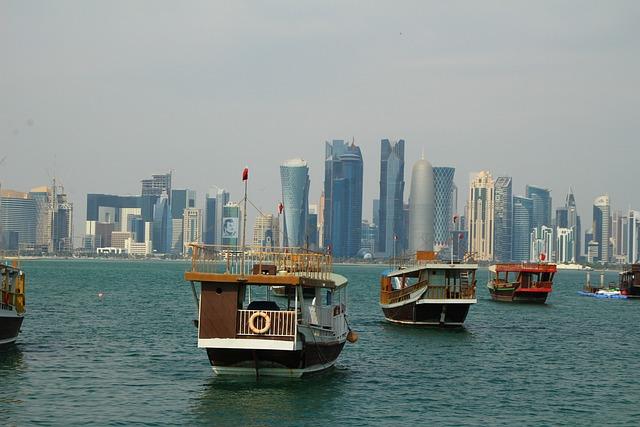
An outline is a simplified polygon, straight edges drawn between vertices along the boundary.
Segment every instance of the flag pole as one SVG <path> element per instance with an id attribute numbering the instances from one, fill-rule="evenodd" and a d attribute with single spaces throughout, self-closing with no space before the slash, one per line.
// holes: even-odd
<path id="1" fill-rule="evenodd" d="M 246 230 L 247 208 L 247 201 L 248 179 L 248 167 L 244 167 L 242 178 L 244 182 L 244 196 L 243 219 L 242 246 L 242 251 L 241 266 L 242 276 L 246 275 L 245 274 L 245 256 L 246 250 L 245 246 L 246 242 Z"/>

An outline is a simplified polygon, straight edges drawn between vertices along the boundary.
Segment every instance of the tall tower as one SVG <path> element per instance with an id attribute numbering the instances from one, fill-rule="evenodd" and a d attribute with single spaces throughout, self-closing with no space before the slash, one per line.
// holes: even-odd
<path id="1" fill-rule="evenodd" d="M 404 140 L 392 142 L 385 138 L 381 142 L 380 189 L 379 207 L 380 205 L 378 251 L 389 257 L 403 249 L 397 242 L 404 240 L 403 219 L 404 175 Z"/>
<path id="2" fill-rule="evenodd" d="M 520 196 L 513 196 L 513 228 L 512 251 L 512 260 L 521 262 L 528 261 L 530 257 L 530 236 L 532 229 L 533 201 L 528 198 Z"/>
<path id="3" fill-rule="evenodd" d="M 434 249 L 437 251 L 444 247 L 449 245 L 451 238 L 450 232 L 452 229 L 455 202 L 454 201 L 456 193 L 455 186 L 453 181 L 455 172 L 455 168 L 451 167 L 433 167 L 434 195 Z"/>
<path id="4" fill-rule="evenodd" d="M 468 203 L 467 219 L 469 230 L 469 250 L 478 260 L 487 261 L 493 260 L 494 254 L 494 182 L 491 174 L 487 171 L 483 171 L 474 176 L 470 184 Z"/>
<path id="5" fill-rule="evenodd" d="M 610 204 L 608 195 L 598 196 L 594 201 L 593 212 L 593 221 L 594 239 L 598 244 L 598 258 L 600 262 L 607 263 L 610 259 L 609 243 L 610 237 Z"/>
<path id="6" fill-rule="evenodd" d="M 543 226 L 551 227 L 552 225 L 551 217 L 552 207 L 552 199 L 550 194 L 550 190 L 538 186 L 528 185 L 526 187 L 526 197 L 532 199 L 533 205 L 532 227 L 538 227 Z"/>
<path id="7" fill-rule="evenodd" d="M 360 148 L 353 143 L 347 144 L 342 140 L 334 140 L 325 144 L 325 168 L 324 195 L 325 199 L 323 221 L 323 239 L 325 245 L 332 245 L 333 253 L 336 257 L 354 257 L 360 248 L 362 212 L 363 161 Z"/>
<path id="8" fill-rule="evenodd" d="M 512 177 L 497 177 L 495 184 L 494 202 L 495 216 L 495 231 L 494 235 L 495 257 L 496 261 L 505 262 L 512 260 L 513 210 L 512 181 Z"/>
<path id="9" fill-rule="evenodd" d="M 434 247 L 434 177 L 432 165 L 427 160 L 421 159 L 416 162 L 412 169 L 412 175 L 409 202 L 409 226 L 408 230 L 409 248 L 410 253 L 414 253 L 418 251 L 433 251 Z"/>
<path id="10" fill-rule="evenodd" d="M 308 199 L 310 182 L 307 162 L 299 158 L 288 160 L 280 166 L 280 171 L 282 187 L 282 196 L 284 207 L 284 246 L 300 247 L 304 247 L 306 242 L 306 229 L 308 210 Z"/>

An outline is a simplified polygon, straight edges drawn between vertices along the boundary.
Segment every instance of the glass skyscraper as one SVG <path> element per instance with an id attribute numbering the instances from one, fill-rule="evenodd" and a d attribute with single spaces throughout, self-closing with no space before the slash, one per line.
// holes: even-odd
<path id="1" fill-rule="evenodd" d="M 593 210 L 593 231 L 594 235 L 593 240 L 598 243 L 598 261 L 605 263 L 609 262 L 610 256 L 609 244 L 610 236 L 610 208 L 609 197 L 606 195 L 597 197 L 594 201 Z"/>
<path id="2" fill-rule="evenodd" d="M 356 255 L 360 248 L 362 215 L 363 160 L 360 148 L 353 143 L 347 144 L 342 140 L 335 140 L 325 143 L 324 215 L 323 236 L 324 246 L 331 245 L 334 256 L 339 257 L 352 257 Z"/>
<path id="3" fill-rule="evenodd" d="M 290 159 L 280 166 L 280 170 L 282 189 L 282 196 L 284 208 L 284 221 L 283 226 L 284 230 L 284 246 L 299 247 L 304 247 L 306 243 L 306 230 L 308 211 L 308 200 L 310 183 L 307 162 L 302 159 Z"/>
<path id="4" fill-rule="evenodd" d="M 533 200 L 529 198 L 518 196 L 513 196 L 513 228 L 512 251 L 512 260 L 521 262 L 528 261 L 530 257 L 530 247 L 532 227 L 533 205 Z"/>
<path id="5" fill-rule="evenodd" d="M 498 177 L 495 182 L 494 189 L 494 248 L 494 256 L 496 261 L 505 262 L 512 260 L 513 216 L 512 177 Z"/>
<path id="6" fill-rule="evenodd" d="M 454 182 L 455 168 L 451 167 L 433 167 L 434 189 L 434 249 L 439 250 L 443 247 L 448 246 L 451 238 L 450 231 L 452 230 L 454 198 Z"/>
<path id="7" fill-rule="evenodd" d="M 526 185 L 526 197 L 532 199 L 533 206 L 532 227 L 538 227 L 543 226 L 551 227 L 552 223 L 551 219 L 552 215 L 552 199 L 550 194 L 550 190 L 538 186 Z"/>
<path id="8" fill-rule="evenodd" d="M 380 189 L 379 207 L 380 206 L 378 230 L 379 234 L 378 241 L 378 251 L 388 257 L 399 254 L 404 247 L 398 243 L 406 240 L 403 226 L 404 222 L 404 150 L 405 140 L 400 140 L 392 142 L 384 138 L 381 142 Z"/>

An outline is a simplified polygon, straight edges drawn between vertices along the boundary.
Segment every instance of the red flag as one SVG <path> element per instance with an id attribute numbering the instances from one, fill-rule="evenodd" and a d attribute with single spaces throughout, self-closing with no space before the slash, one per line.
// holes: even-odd
<path id="1" fill-rule="evenodd" d="M 281 201 L 278 205 L 278 213 L 281 214 L 282 214 L 284 207 L 282 202 Z"/>
<path id="2" fill-rule="evenodd" d="M 248 180 L 249 171 L 248 167 L 245 167 L 242 173 L 242 180 L 244 181 Z"/>
<path id="3" fill-rule="evenodd" d="M 540 256 L 540 260 L 543 261 L 545 261 L 546 257 L 545 253 L 541 252 L 539 256 Z"/>

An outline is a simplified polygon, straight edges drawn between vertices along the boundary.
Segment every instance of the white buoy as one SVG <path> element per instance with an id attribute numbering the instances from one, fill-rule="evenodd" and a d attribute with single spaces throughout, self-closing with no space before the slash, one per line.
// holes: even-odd
<path id="1" fill-rule="evenodd" d="M 98 298 L 102 298 L 104 295 L 104 293 L 103 292 L 99 292 L 98 294 Z"/>

